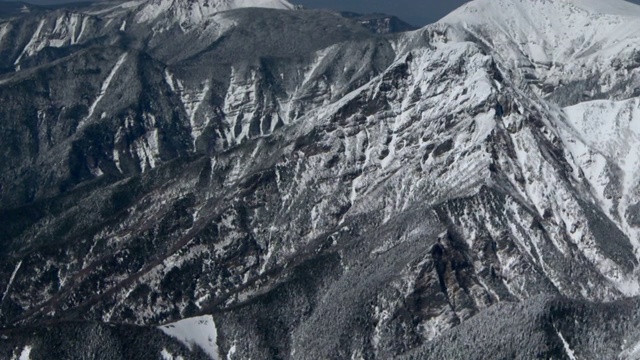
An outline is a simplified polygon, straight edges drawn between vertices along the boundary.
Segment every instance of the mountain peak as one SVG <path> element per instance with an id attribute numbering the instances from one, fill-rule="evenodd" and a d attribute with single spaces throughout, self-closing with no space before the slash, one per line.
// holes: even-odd
<path id="1" fill-rule="evenodd" d="M 611 15 L 629 17 L 640 17 L 640 6 L 628 2 L 623 0 L 609 0 L 605 1 L 597 0 L 474 0 L 469 2 L 443 19 L 448 21 L 462 17 L 469 17 L 469 14 L 485 13 L 494 16 L 506 16 L 514 11 L 523 11 L 527 14 L 533 15 L 537 14 L 550 17 L 559 15 L 574 14 L 578 13 L 596 15 Z M 550 9 L 555 9 L 556 13 L 548 13 Z M 480 16 L 475 19 L 481 21 Z"/>
<path id="2" fill-rule="evenodd" d="M 440 22 L 463 28 L 478 37 L 483 38 L 505 56 L 511 56 L 518 62 L 522 61 L 548 65 L 572 62 L 578 58 L 607 56 L 631 49 L 640 37 L 640 6 L 621 0 L 602 1 L 598 0 L 476 0 L 470 2 L 443 18 Z"/>
<path id="3" fill-rule="evenodd" d="M 137 19 L 139 23 L 151 21 L 157 19 L 162 13 L 169 13 L 181 23 L 185 23 L 189 24 L 198 23 L 202 20 L 214 14 L 219 12 L 243 8 L 266 8 L 288 10 L 292 10 L 297 7 L 286 0 L 152 0 L 144 5 L 138 15 Z"/>

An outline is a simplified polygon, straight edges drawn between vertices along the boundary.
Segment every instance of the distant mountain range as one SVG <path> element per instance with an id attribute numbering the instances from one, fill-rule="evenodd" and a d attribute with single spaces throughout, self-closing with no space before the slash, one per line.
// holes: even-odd
<path id="1" fill-rule="evenodd" d="M 384 34 L 416 30 L 418 28 L 405 22 L 395 16 L 391 16 L 384 14 L 377 13 L 365 15 L 351 12 L 341 12 L 340 14 L 345 17 L 355 20 L 365 27 L 378 34 Z"/>

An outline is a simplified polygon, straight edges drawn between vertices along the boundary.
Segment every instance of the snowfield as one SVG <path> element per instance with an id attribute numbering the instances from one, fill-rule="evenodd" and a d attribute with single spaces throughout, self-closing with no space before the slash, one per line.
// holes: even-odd
<path id="1" fill-rule="evenodd" d="M 204 316 L 186 319 L 173 323 L 158 327 L 166 334 L 175 338 L 184 344 L 192 350 L 196 346 L 200 348 L 214 360 L 218 360 L 217 331 L 215 323 L 211 315 Z"/>

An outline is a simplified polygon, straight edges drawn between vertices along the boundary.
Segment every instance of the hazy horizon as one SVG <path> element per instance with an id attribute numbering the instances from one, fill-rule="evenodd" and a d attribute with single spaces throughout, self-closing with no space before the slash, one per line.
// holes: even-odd
<path id="1" fill-rule="evenodd" d="M 307 8 L 322 9 L 326 9 L 355 12 L 364 14 L 379 13 L 397 16 L 404 21 L 416 26 L 423 26 L 436 21 L 469 0 L 435 0 L 429 1 L 407 0 L 397 0 L 393 2 L 386 0 L 370 0 L 366 1 L 360 0 L 288 0 L 294 4 L 301 5 Z M 21 0 L 25 2 L 40 5 L 54 5 L 68 3 L 89 1 L 91 0 Z M 0 0 L 1 1 L 21 1 L 19 0 Z"/>
<path id="2" fill-rule="evenodd" d="M 289 0 L 292 4 L 302 5 L 307 8 L 324 9 L 353 12 L 365 14 L 378 13 L 382 13 L 396 16 L 409 23 L 416 26 L 423 26 L 435 22 L 470 0 L 432 0 L 428 1 L 420 0 L 396 0 L 392 2 L 384 0 Z M 44 5 L 50 5 L 86 1 L 84 0 L 25 0 L 29 3 Z M 640 0 L 627 0 L 632 3 L 640 4 Z"/>

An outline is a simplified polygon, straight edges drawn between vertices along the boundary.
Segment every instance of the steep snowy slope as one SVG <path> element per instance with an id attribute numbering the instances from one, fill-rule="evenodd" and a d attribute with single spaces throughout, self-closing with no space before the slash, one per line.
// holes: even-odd
<path id="1" fill-rule="evenodd" d="M 471 2 L 442 19 L 441 23 L 460 24 L 471 31 L 480 31 L 481 36 L 487 36 L 487 43 L 502 47 L 496 49 L 499 56 L 507 57 L 517 66 L 523 66 L 528 60 L 535 65 L 552 67 L 560 65 L 568 65 L 570 61 L 581 60 L 585 61 L 604 56 L 611 58 L 617 56 L 631 45 L 637 40 L 640 33 L 637 26 L 640 19 L 640 12 L 637 6 L 622 0 L 605 1 L 587 0 L 477 0 Z"/>
<path id="2" fill-rule="evenodd" d="M 601 100 L 582 103 L 566 108 L 567 127 L 561 130 L 566 149 L 570 156 L 583 173 L 598 204 L 612 221 L 616 222 L 632 241 L 637 254 L 640 247 L 640 225 L 638 212 L 640 208 L 640 112 L 638 98 L 618 102 Z"/>
<path id="3" fill-rule="evenodd" d="M 639 294 L 638 141 L 637 61 L 635 54 L 637 8 L 624 2 L 475 0 L 438 23 L 413 32 L 381 36 L 370 33 L 355 22 L 332 13 L 282 9 L 237 9 L 221 12 L 176 2 L 102 4 L 80 12 L 58 10 L 1 22 L 4 75 L 0 79 L 0 138 L 8 140 L 0 145 L 0 250 L 0 325 L 18 330 L 0 330 L 0 350 L 13 356 L 28 347 L 33 354 L 46 353 L 48 332 L 24 335 L 44 324 L 82 329 L 96 322 L 139 325 L 177 337 L 164 350 L 155 337 L 152 356 L 178 357 L 334 359 L 437 355 L 441 358 L 477 357 L 468 344 L 485 345 L 498 358 L 554 357 L 631 354 L 637 341 L 636 312 L 621 314 L 599 303 L 616 300 L 632 310 Z M 613 341 L 583 335 L 594 325 L 612 335 Z M 171 9 L 138 22 L 146 7 L 166 6 Z M 507 327 L 515 332 L 506 345 L 492 331 Z M 562 315 L 572 312 L 589 325 L 575 325 Z M 193 336 L 193 327 L 204 327 L 211 337 Z M 112 348 L 120 345 L 122 328 L 116 328 Z"/>
<path id="4" fill-rule="evenodd" d="M 573 174 L 568 177 L 589 185 L 584 190 L 581 185 L 576 188 L 582 199 L 596 204 L 616 227 L 622 230 L 637 257 L 640 240 L 637 227 L 628 223 L 638 202 L 637 163 L 634 117 L 634 100 L 623 100 L 635 96 L 638 88 L 637 54 L 639 7 L 623 1 L 604 2 L 584 1 L 521 1 L 517 0 L 495 1 L 478 0 L 470 3 L 443 19 L 442 23 L 451 24 L 462 39 L 478 39 L 494 53 L 500 68 L 510 73 L 508 78 L 535 101 L 538 95 L 544 96 L 541 106 L 547 114 L 543 119 L 547 138 L 561 144 L 563 155 Z M 639 285 L 622 281 L 621 289 L 629 294 L 636 294 Z M 554 212 L 571 212 L 567 199 L 558 201 Z M 571 227 L 570 237 L 585 240 L 574 223 Z M 550 195 L 545 192 L 527 193 L 538 201 Z M 621 99 L 617 102 L 591 100 L 599 98 Z M 563 111 L 557 106 L 574 105 Z M 561 222 L 571 222 L 565 218 Z"/>
<path id="5" fill-rule="evenodd" d="M 637 6 L 622 0 L 605 1 L 589 0 L 477 0 L 471 2 L 444 18 L 440 22 L 454 25 L 465 33 L 481 41 L 483 45 L 491 47 L 496 55 L 503 60 L 506 72 L 520 72 L 526 82 L 532 84 L 537 91 L 556 103 L 563 105 L 571 105 L 583 100 L 612 97 L 623 99 L 635 95 L 639 86 L 638 71 L 640 60 L 637 44 L 640 39 L 640 12 Z"/>

